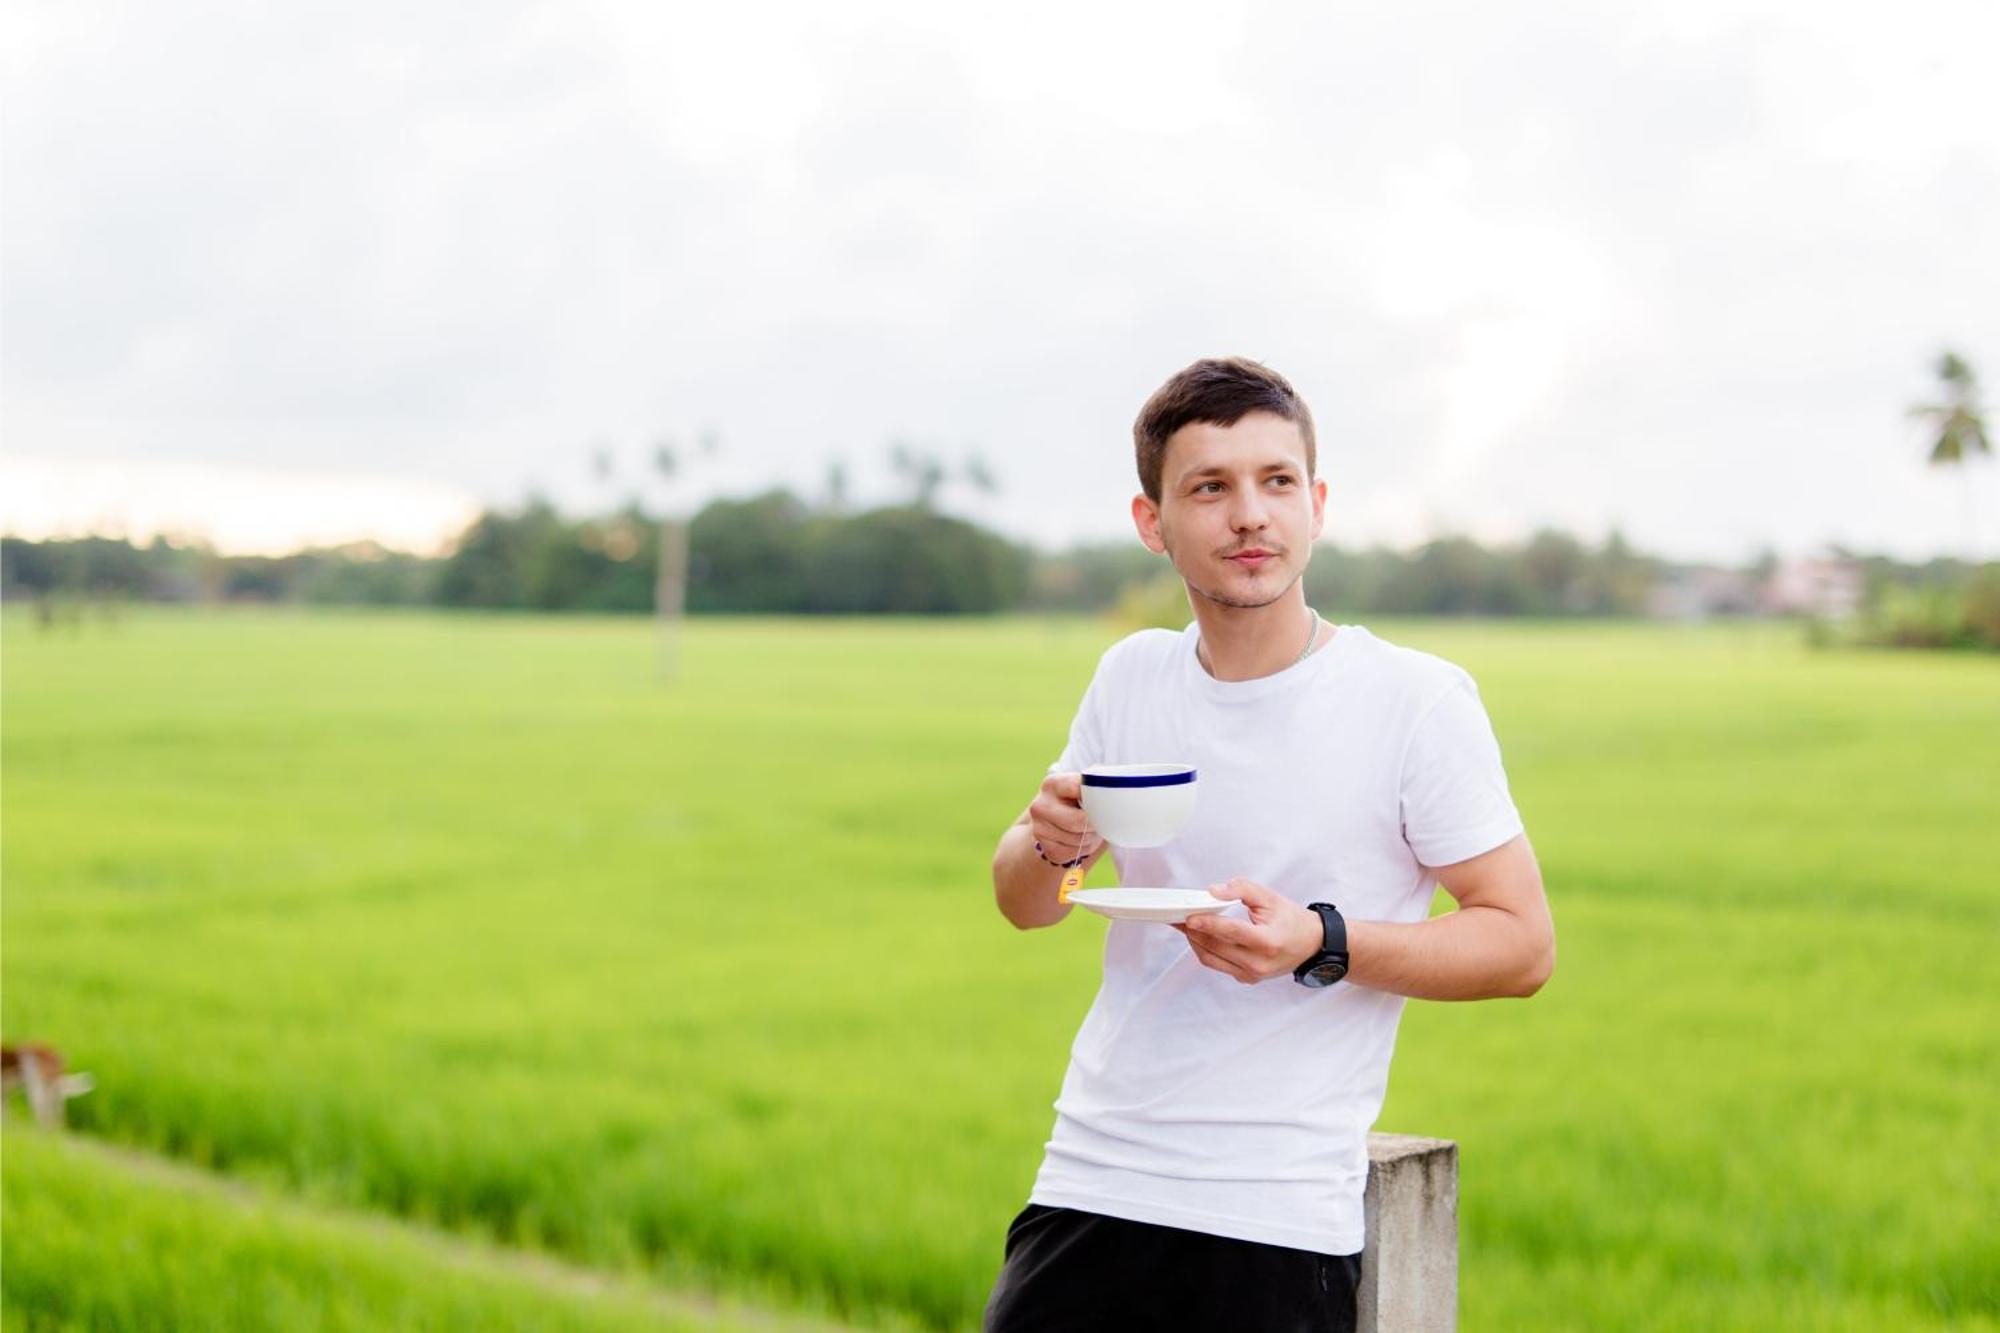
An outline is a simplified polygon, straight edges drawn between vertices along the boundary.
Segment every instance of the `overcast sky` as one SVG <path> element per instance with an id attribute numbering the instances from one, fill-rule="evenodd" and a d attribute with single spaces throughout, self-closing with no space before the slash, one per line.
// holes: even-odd
<path id="1" fill-rule="evenodd" d="M 1767 3 L 1012 5 L 973 12 L 932 4 L 9 4 L 6 19 L 0 310 L 4 523 L 20 532 L 81 524 L 196 527 L 244 549 L 370 529 L 409 545 L 536 486 L 578 506 L 605 497 L 590 462 L 600 444 L 636 479 L 656 438 L 716 431 L 722 445 L 672 502 L 784 484 L 812 496 L 841 457 L 862 500 L 891 495 L 890 440 L 985 456 L 1003 489 L 948 501 L 1040 544 L 1129 534 L 1130 419 L 1162 378 L 1198 355 L 1244 353 L 1287 373 L 1315 408 L 1335 540 L 1407 542 L 1441 530 L 1508 538 L 1547 523 L 1693 557 L 1844 543 L 1911 554 L 1966 548 L 1965 480 L 1927 468 L 1908 404 L 1929 394 L 1935 354 L 1951 345 L 2000 385 L 2000 5 Z M 1974 519 L 1986 552 L 2000 550 L 2000 467 L 1977 468 Z"/>

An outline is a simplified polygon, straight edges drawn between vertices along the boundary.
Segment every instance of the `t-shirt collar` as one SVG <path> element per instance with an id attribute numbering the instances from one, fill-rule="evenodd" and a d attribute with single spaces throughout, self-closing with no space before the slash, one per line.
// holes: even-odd
<path id="1" fill-rule="evenodd" d="M 1214 678 L 1202 666 L 1196 652 L 1201 640 L 1198 621 L 1189 624 L 1183 632 L 1180 656 L 1193 688 L 1204 697 L 1221 702 L 1238 702 L 1264 698 L 1277 693 L 1302 687 L 1335 671 L 1367 631 L 1358 625 L 1336 624 L 1331 639 L 1302 661 L 1268 675 L 1240 681 L 1224 681 Z"/>

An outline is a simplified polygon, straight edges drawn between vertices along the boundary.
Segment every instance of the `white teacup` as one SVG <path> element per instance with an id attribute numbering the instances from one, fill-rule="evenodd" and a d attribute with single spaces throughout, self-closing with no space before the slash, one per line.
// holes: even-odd
<path id="1" fill-rule="evenodd" d="M 1183 826 L 1194 808 L 1196 771 L 1192 765 L 1171 763 L 1097 764 L 1083 769 L 1081 803 L 1094 829 L 1109 842 L 1127 848 L 1157 847 L 1173 839 Z"/>

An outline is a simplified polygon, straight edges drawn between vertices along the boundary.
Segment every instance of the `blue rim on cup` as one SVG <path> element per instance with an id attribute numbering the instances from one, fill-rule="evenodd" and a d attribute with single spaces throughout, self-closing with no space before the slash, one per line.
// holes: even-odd
<path id="1" fill-rule="evenodd" d="M 1196 768 L 1181 764 L 1131 764 L 1127 765 L 1095 765 L 1085 769 L 1081 775 L 1083 786 L 1107 788 L 1141 788 L 1164 787 L 1193 783 L 1197 775 Z"/>

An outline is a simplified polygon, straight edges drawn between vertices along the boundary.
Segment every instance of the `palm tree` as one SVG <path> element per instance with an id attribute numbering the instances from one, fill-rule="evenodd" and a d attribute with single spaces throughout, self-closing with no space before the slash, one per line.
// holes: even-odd
<path id="1" fill-rule="evenodd" d="M 1000 486 L 996 475 L 981 452 L 975 448 L 968 450 L 959 474 L 963 481 L 979 494 L 990 497 L 998 493 Z"/>
<path id="2" fill-rule="evenodd" d="M 952 468 L 935 449 L 896 439 L 890 445 L 889 458 L 891 469 L 911 491 L 911 504 L 927 511 L 936 507 L 939 494 L 946 486 L 961 483 L 982 496 L 995 495 L 1000 488 L 996 475 L 978 449 L 968 449 L 962 465 Z"/>
<path id="3" fill-rule="evenodd" d="M 1972 474 L 1964 471 L 1973 456 L 1994 454 L 1979 401 L 1976 377 L 1968 362 L 1949 349 L 1940 355 L 1935 369 L 1943 388 L 1944 401 L 1936 404 L 1918 404 L 1910 407 L 1910 415 L 1925 421 L 1936 433 L 1927 458 L 1932 466 L 1959 466 L 1966 479 L 1967 558 L 1976 563 L 1978 558 Z"/>
<path id="4" fill-rule="evenodd" d="M 934 506 L 938 492 L 948 478 L 947 468 L 934 452 L 924 447 L 900 440 L 891 442 L 889 454 L 891 468 L 913 492 L 911 502 L 915 507 L 928 510 Z"/>
<path id="5" fill-rule="evenodd" d="M 656 610 L 660 631 L 659 677 L 672 681 L 678 674 L 679 658 L 678 643 L 680 622 L 684 614 L 688 565 L 688 535 L 693 515 L 681 516 L 670 498 L 660 523 L 656 577 Z M 671 492 L 682 470 L 680 449 L 672 438 L 662 436 L 655 444 L 653 456 L 654 470 L 663 486 Z M 694 452 L 702 459 L 711 459 L 720 451 L 720 436 L 713 429 L 700 432 Z"/>
<path id="6" fill-rule="evenodd" d="M 839 515 L 846 511 L 849 498 L 850 482 L 848 468 L 844 459 L 834 455 L 829 461 L 824 482 L 823 506 L 828 513 Z"/>

